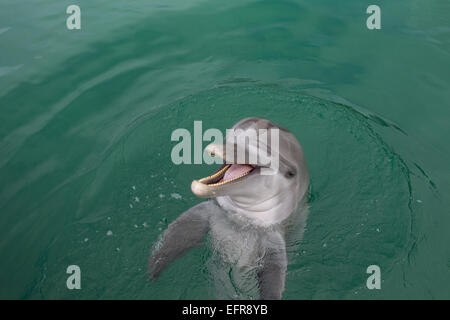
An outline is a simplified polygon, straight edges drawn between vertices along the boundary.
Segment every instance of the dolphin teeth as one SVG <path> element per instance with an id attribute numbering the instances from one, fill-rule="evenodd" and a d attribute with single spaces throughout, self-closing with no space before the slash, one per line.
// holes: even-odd
<path id="1" fill-rule="evenodd" d="M 247 175 L 251 172 L 253 171 L 253 169 L 235 178 L 228 180 L 223 181 L 218 183 L 211 184 L 207 184 L 207 186 L 218 186 L 229 183 L 230 182 L 232 182 L 241 178 Z"/>
<path id="2" fill-rule="evenodd" d="M 219 176 L 227 170 L 228 170 L 231 165 L 225 165 L 224 167 L 212 175 L 198 180 L 200 183 L 204 183 L 215 178 Z"/>
<path id="3" fill-rule="evenodd" d="M 231 167 L 231 164 L 227 164 L 229 165 L 226 165 L 221 169 L 212 175 L 198 180 L 198 182 L 199 182 L 209 187 L 219 186 L 222 185 L 238 180 L 247 175 L 253 171 L 253 169 L 242 174 L 232 179 L 226 180 L 221 182 L 213 183 L 208 184 L 208 182 L 222 175 L 224 175 L 227 170 Z"/>

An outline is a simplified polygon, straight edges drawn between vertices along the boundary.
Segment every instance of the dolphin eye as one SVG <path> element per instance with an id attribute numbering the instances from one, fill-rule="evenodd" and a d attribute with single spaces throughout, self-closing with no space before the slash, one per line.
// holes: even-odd
<path id="1" fill-rule="evenodd" d="M 289 178 L 291 178 L 295 176 L 295 172 L 293 171 L 289 171 L 286 173 L 286 177 Z"/>

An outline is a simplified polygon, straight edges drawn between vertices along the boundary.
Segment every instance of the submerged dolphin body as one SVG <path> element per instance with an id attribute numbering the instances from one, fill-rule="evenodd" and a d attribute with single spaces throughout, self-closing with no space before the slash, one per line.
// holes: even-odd
<path id="1" fill-rule="evenodd" d="M 209 235 L 216 250 L 220 251 L 222 259 L 238 267 L 241 273 L 253 272 L 258 282 L 259 295 L 261 299 L 281 299 L 284 290 L 287 265 L 286 243 L 285 241 L 286 231 L 297 230 L 297 242 L 302 236 L 308 212 L 304 199 L 309 185 L 309 176 L 302 147 L 291 132 L 265 119 L 259 118 L 246 118 L 235 124 L 232 129 L 240 135 L 248 135 L 250 131 L 265 129 L 278 129 L 278 144 L 274 146 L 271 139 L 263 139 L 257 135 L 257 148 L 253 148 L 247 139 L 240 145 L 227 137 L 224 145 L 211 144 L 205 148 L 210 154 L 224 159 L 224 164 L 215 174 L 202 179 L 193 181 L 191 187 L 193 193 L 202 198 L 213 198 L 189 209 L 172 222 L 159 240 L 153 247 L 149 265 L 150 277 L 154 280 L 168 264 L 192 248 L 202 244 L 205 235 Z M 249 163 L 252 153 L 259 152 L 259 148 L 264 145 L 272 157 L 276 156 L 278 160 L 277 169 L 261 163 L 262 156 L 252 159 L 258 159 L 256 163 Z M 234 144 L 234 150 L 245 150 L 247 163 L 238 162 L 236 154 L 226 154 L 227 144 Z"/>

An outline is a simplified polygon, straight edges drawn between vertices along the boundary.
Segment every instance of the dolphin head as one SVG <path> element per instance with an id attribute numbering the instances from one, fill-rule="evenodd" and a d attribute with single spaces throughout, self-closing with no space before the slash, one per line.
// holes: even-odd
<path id="1" fill-rule="evenodd" d="M 294 135 L 289 131 L 265 119 L 253 117 L 244 119 L 235 124 L 231 130 L 227 130 L 227 136 L 224 144 L 210 144 L 205 149 L 210 155 L 222 158 L 225 162 L 218 171 L 207 177 L 192 182 L 191 189 L 196 196 L 203 198 L 216 198 L 219 205 L 228 211 L 238 213 L 252 219 L 256 224 L 267 226 L 281 222 L 289 216 L 306 193 L 309 182 L 309 176 L 302 147 Z"/>

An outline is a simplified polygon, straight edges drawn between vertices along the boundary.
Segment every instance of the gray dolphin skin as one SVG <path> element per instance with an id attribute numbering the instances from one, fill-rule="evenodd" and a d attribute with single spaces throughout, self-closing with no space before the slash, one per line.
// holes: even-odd
<path id="1" fill-rule="evenodd" d="M 171 262 L 185 254 L 191 249 L 204 243 L 207 235 L 223 260 L 233 266 L 237 273 L 246 278 L 253 276 L 260 299 L 281 299 L 284 290 L 287 265 L 286 238 L 290 233 L 295 233 L 297 244 L 303 234 L 308 212 L 306 201 L 309 182 L 309 175 L 303 150 L 296 137 L 289 131 L 265 119 L 253 117 L 244 119 L 235 124 L 232 129 L 235 134 L 232 140 L 227 136 L 223 144 L 209 144 L 205 150 L 213 156 L 222 158 L 224 163 L 218 171 L 210 176 L 192 181 L 191 191 L 200 198 L 211 198 L 189 209 L 170 224 L 161 237 L 153 246 L 149 264 L 150 279 L 156 279 Z M 256 145 L 241 137 L 250 137 L 249 132 L 263 132 L 259 129 L 267 130 L 268 135 L 257 134 Z M 278 141 L 272 139 L 272 129 L 277 129 Z M 273 161 L 264 161 L 263 148 Z M 244 159 L 237 156 L 240 151 L 246 152 Z M 249 159 L 258 159 L 251 163 Z M 234 153 L 227 152 L 234 149 Z"/>

